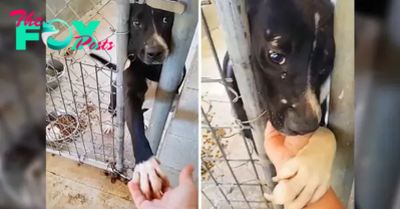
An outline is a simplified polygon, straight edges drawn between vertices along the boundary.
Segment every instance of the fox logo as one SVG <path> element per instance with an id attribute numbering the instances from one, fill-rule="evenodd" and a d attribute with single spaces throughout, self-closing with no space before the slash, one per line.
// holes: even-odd
<path id="1" fill-rule="evenodd" d="M 59 19 L 55 19 L 47 22 L 43 22 L 42 27 L 42 35 L 41 33 L 42 40 L 47 47 L 54 50 L 60 50 L 66 47 L 71 43 L 72 39 L 72 30 L 70 26 L 64 21 Z M 67 26 L 69 30 L 69 34 L 64 40 L 60 41 L 54 40 L 51 36 L 59 33 L 59 29 L 58 31 L 53 25 L 50 24 L 53 22 L 60 22 Z"/>
<path id="2" fill-rule="evenodd" d="M 46 46 L 47 48 L 48 46 L 48 40 L 50 36 L 54 35 L 59 33 L 59 29 L 58 31 L 53 25 L 43 22 L 42 27 L 42 32 L 41 36 L 42 40 Z"/>

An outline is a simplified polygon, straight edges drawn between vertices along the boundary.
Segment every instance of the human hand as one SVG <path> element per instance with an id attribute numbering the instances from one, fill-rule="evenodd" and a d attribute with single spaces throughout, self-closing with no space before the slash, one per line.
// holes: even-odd
<path id="1" fill-rule="evenodd" d="M 303 136 L 284 136 L 277 132 L 268 121 L 265 133 L 265 138 L 264 145 L 267 155 L 275 166 L 277 171 L 277 176 L 272 179 L 279 184 L 274 189 L 273 194 L 264 194 L 265 198 L 275 204 L 285 205 L 285 209 L 300 209 L 308 204 L 316 201 L 322 197 L 328 189 L 330 185 L 330 179 L 331 171 L 336 149 L 336 141 L 332 132 L 322 126 L 314 133 Z"/>
<path id="2" fill-rule="evenodd" d="M 128 187 L 132 197 L 137 209 L 198 209 L 198 190 L 195 185 L 192 175 L 194 169 L 194 165 L 189 165 L 182 170 L 180 174 L 179 180 L 179 184 L 176 188 L 172 188 L 167 181 L 165 183 L 164 181 L 163 190 L 164 193 L 161 199 L 152 199 L 154 200 L 146 199 L 141 191 L 139 185 L 139 181 L 134 179 L 128 183 Z"/>

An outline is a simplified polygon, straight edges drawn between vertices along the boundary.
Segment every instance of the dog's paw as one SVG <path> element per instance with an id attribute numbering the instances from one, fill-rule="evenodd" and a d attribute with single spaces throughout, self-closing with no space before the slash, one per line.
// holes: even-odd
<path id="1" fill-rule="evenodd" d="M 150 159 L 146 161 L 136 165 L 133 174 L 132 180 L 140 184 L 140 188 L 145 197 L 150 200 L 155 198 L 160 199 L 163 194 L 163 186 L 168 185 L 168 180 L 165 174 L 161 170 L 159 161 L 155 157 L 151 157 Z"/>
<path id="2" fill-rule="evenodd" d="M 279 184 L 275 187 L 272 195 L 265 194 L 264 197 L 275 204 L 285 205 L 285 209 L 301 209 L 308 204 L 319 200 L 326 192 L 330 186 L 331 171 L 336 150 L 336 140 L 332 132 L 326 128 L 320 127 L 313 135 L 310 139 L 308 144 L 293 158 L 287 161 L 277 172 L 277 176 L 272 179 Z"/>
<path id="3" fill-rule="evenodd" d="M 109 124 L 106 124 L 103 128 L 103 132 L 105 135 L 109 135 L 113 134 L 114 130 L 114 126 Z"/>

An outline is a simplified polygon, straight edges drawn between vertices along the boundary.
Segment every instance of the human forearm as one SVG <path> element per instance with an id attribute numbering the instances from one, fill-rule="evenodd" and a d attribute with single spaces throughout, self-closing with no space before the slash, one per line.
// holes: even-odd
<path id="1" fill-rule="evenodd" d="M 302 209 L 344 209 L 344 207 L 332 189 L 333 188 L 329 188 L 325 194 L 318 200 L 316 202 L 312 203 L 304 208 Z"/>

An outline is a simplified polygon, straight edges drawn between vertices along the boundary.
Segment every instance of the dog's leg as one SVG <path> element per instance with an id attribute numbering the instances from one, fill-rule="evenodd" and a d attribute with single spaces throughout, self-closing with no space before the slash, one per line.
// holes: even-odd
<path id="1" fill-rule="evenodd" d="M 131 135 L 134 153 L 136 164 L 134 171 L 132 180 L 140 183 L 140 188 L 144 195 L 149 199 L 154 198 L 161 198 L 162 195 L 163 183 L 168 182 L 167 178 L 161 170 L 160 166 L 160 162 L 155 158 L 147 138 L 146 138 L 144 130 L 144 120 L 142 106 L 144 98 L 144 93 L 143 95 L 143 99 L 135 95 L 130 95 L 125 109 L 126 115 L 126 119 L 127 125 Z"/>
<path id="2" fill-rule="evenodd" d="M 223 74 L 225 79 L 228 79 L 226 78 L 232 79 L 232 82 L 227 82 L 227 86 L 229 91 L 227 93 L 230 100 L 233 101 L 233 108 L 236 116 L 239 121 L 245 122 L 249 121 L 249 120 L 245 111 L 244 108 L 242 99 L 236 97 L 240 96 L 240 92 L 235 78 L 231 62 L 228 53 L 226 53 L 223 62 Z M 244 129 L 242 132 L 244 136 L 252 142 L 255 152 L 257 152 L 257 151 L 253 136 L 250 129 Z M 249 125 L 245 123 L 246 127 L 247 126 Z"/>
<path id="3" fill-rule="evenodd" d="M 293 158 L 286 162 L 277 172 L 277 176 L 272 179 L 279 184 L 274 188 L 273 195 L 266 194 L 264 195 L 267 200 L 271 201 L 275 204 L 280 204 L 285 206 L 285 209 L 301 209 L 308 204 L 319 200 L 326 192 L 330 186 L 331 171 L 336 151 L 336 140 L 334 134 L 328 129 L 324 127 L 320 127 L 309 140 L 308 144 Z"/>
<path id="4" fill-rule="evenodd" d="M 106 124 L 104 127 L 104 131 L 103 129 L 104 134 L 109 135 L 111 135 L 114 131 L 114 121 L 116 114 L 116 92 L 115 81 L 113 81 L 111 86 L 110 101 L 109 105 L 108 106 L 108 111 L 110 115 L 110 118 L 111 124 Z"/>

